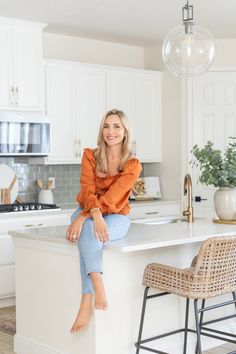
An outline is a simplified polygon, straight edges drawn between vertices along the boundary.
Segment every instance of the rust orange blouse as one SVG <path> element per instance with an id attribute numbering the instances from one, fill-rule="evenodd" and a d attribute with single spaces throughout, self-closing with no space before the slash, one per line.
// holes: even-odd
<path id="1" fill-rule="evenodd" d="M 89 215 L 89 210 L 95 207 L 99 207 L 102 214 L 110 214 L 114 213 L 126 215 L 130 212 L 130 208 L 128 200 L 132 188 L 142 169 L 141 164 L 137 158 L 132 158 L 126 162 L 123 171 L 113 176 L 99 177 L 96 173 L 96 162 L 92 149 L 86 148 L 82 158 L 81 179 L 80 177 L 81 189 L 76 199 L 82 209 L 81 215 Z"/>

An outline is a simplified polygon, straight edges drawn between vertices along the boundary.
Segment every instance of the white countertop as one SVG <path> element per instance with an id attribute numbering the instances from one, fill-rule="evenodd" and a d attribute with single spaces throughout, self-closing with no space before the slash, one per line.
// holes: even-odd
<path id="1" fill-rule="evenodd" d="M 114 241 L 106 246 L 106 250 L 109 250 L 121 252 L 128 252 L 139 251 L 191 243 L 200 242 L 212 236 L 223 236 L 236 235 L 236 225 L 215 224 L 210 220 L 200 219 L 191 224 L 184 222 L 160 225 L 152 224 L 148 224 L 132 223 L 127 236 L 125 238 L 118 241 Z M 46 241 L 51 243 L 70 244 L 65 238 L 67 226 L 57 226 L 53 227 L 49 227 L 35 228 L 23 230 L 16 230 L 8 232 L 14 237 L 39 241 Z"/>

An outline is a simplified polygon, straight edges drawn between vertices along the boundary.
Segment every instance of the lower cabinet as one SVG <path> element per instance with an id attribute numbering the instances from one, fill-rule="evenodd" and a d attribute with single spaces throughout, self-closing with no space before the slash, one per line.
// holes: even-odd
<path id="1" fill-rule="evenodd" d="M 9 230 L 21 229 L 30 228 L 51 226 L 62 225 L 69 225 L 70 221 L 70 217 L 73 211 L 74 210 L 70 210 L 60 211 L 48 212 L 48 215 L 40 213 L 36 215 L 30 215 L 22 216 L 18 214 L 13 216 L 14 215 L 5 216 L 0 219 L 1 226 L 0 237 L 0 307 L 8 306 L 13 304 L 14 300 L 15 292 L 15 267 L 14 250 L 12 238 L 8 233 Z"/>
<path id="2" fill-rule="evenodd" d="M 132 202 L 131 205 L 131 209 L 130 216 L 131 214 L 131 219 L 135 220 L 136 219 L 150 218 L 150 219 L 168 216 L 175 216 L 180 215 L 180 202 L 178 201 L 158 201 L 154 202 Z"/>

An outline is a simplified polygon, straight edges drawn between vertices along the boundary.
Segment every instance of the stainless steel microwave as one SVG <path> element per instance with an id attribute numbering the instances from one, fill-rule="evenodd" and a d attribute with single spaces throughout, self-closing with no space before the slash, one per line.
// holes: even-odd
<path id="1" fill-rule="evenodd" d="M 0 156 L 17 156 L 21 155 L 30 156 L 45 156 L 50 154 L 51 148 L 51 131 L 50 122 L 43 117 L 33 114 L 33 116 L 28 114 L 24 115 L 6 115 L 8 114 L 0 115 Z"/>

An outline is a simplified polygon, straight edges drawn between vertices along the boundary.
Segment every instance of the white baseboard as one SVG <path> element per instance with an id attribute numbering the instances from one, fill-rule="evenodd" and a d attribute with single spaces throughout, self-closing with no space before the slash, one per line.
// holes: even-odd
<path id="1" fill-rule="evenodd" d="M 14 352 L 18 354 L 69 354 L 69 353 L 58 351 L 57 349 L 49 347 L 42 343 L 39 343 L 27 338 L 21 336 L 15 335 L 14 338 Z M 163 339 L 158 342 L 158 349 L 159 350 L 170 353 L 181 354 L 183 353 L 183 333 L 171 337 L 175 340 L 169 340 Z M 213 339 L 209 337 L 202 336 L 202 346 L 204 350 L 212 348 L 225 343 L 218 340 Z M 187 353 L 191 354 L 195 352 L 196 338 L 196 334 L 189 333 L 188 338 Z M 222 324 L 214 327 L 218 329 L 227 332 L 236 333 L 236 323 L 231 322 L 226 325 Z M 155 345 L 155 341 L 147 345 L 155 349 L 157 348 Z M 131 354 L 135 353 L 133 348 L 130 353 Z"/>
<path id="2" fill-rule="evenodd" d="M 15 296 L 12 297 L 0 298 L 0 308 L 8 307 L 10 306 L 14 306 L 15 304 Z"/>
<path id="3" fill-rule="evenodd" d="M 69 353 L 58 351 L 57 349 L 49 347 L 42 343 L 39 343 L 27 338 L 20 336 L 16 334 L 14 337 L 14 353 L 21 354 L 69 354 Z"/>

